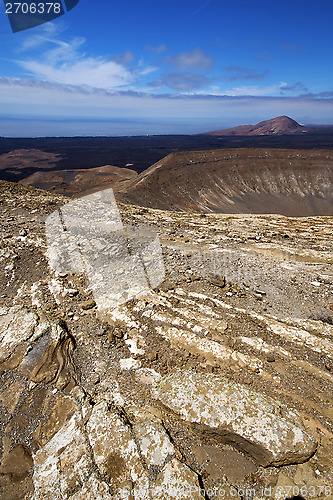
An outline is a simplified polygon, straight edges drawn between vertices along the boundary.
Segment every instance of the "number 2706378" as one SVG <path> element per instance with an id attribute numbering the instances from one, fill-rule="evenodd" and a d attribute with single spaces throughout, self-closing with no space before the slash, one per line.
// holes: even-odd
<path id="1" fill-rule="evenodd" d="M 56 14 L 61 14 L 61 3 L 46 2 L 42 3 L 43 2 L 37 3 L 21 3 L 15 2 L 13 3 L 6 3 L 5 5 L 7 14 L 49 14 L 53 13 Z"/>

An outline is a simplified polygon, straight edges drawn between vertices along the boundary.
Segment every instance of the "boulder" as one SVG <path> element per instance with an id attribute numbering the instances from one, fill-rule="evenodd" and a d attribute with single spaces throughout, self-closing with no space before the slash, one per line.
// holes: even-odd
<path id="1" fill-rule="evenodd" d="M 298 415 L 270 397 L 255 392 L 240 384 L 235 383 L 211 374 L 201 374 L 181 370 L 171 375 L 164 377 L 154 385 L 152 391 L 154 396 L 165 408 L 170 410 L 197 430 L 222 442 L 230 444 L 251 457 L 259 464 L 263 466 L 273 465 L 277 466 L 304 462 L 310 458 L 315 451 L 317 446 L 316 439 L 305 431 L 298 419 Z"/>
<path id="2" fill-rule="evenodd" d="M 14 306 L 8 309 L 2 308 L 0 312 L 0 369 L 17 369 L 19 373 L 26 376 L 35 383 L 55 383 L 58 388 L 64 388 L 70 381 L 75 382 L 74 369 L 72 363 L 72 353 L 74 349 L 74 341 L 68 331 L 65 322 L 49 317 L 41 311 L 30 310 L 20 306 Z"/>
<path id="3" fill-rule="evenodd" d="M 175 449 L 161 423 L 155 421 L 149 417 L 144 420 L 138 422 L 133 426 L 133 430 L 143 458 L 144 458 L 147 467 L 164 465 L 167 458 L 175 454 Z"/>
<path id="4" fill-rule="evenodd" d="M 142 480 L 147 476 L 135 441 L 131 433 L 130 427 L 124 423 L 118 414 L 114 410 L 109 410 L 105 402 L 101 402 L 95 406 L 86 426 L 91 447 L 93 451 L 94 460 L 102 476 L 115 490 L 124 495 L 128 487 L 128 484 L 135 483 Z"/>
<path id="5" fill-rule="evenodd" d="M 90 455 L 90 450 L 86 440 L 85 432 L 81 418 L 79 413 L 75 413 L 70 420 L 66 422 L 45 446 L 38 450 L 33 457 L 34 461 L 34 472 L 33 476 L 34 490 L 34 500 L 57 500 L 68 498 L 77 491 L 80 490 L 89 477 L 93 465 Z"/>

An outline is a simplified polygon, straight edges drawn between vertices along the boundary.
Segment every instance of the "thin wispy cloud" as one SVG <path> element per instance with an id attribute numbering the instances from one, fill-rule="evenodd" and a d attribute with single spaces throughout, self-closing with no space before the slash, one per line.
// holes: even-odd
<path id="1" fill-rule="evenodd" d="M 145 3 L 145 9 L 136 1 L 130 9 L 125 2 L 104 2 L 100 13 L 87 2 L 81 2 L 79 7 L 66 15 L 51 22 L 16 34 L 11 33 L 8 19 L 6 32 L 1 35 L 2 49 L 0 76 L 8 78 L 0 80 L 0 115 L 10 117 L 17 115 L 46 117 L 55 114 L 58 118 L 76 116 L 101 117 L 106 120 L 113 116 L 146 120 L 150 116 L 159 120 L 181 118 L 195 121 L 204 118 L 218 121 L 216 129 L 243 123 L 255 123 L 268 117 L 286 114 L 303 123 L 322 118 L 323 123 L 332 122 L 332 68 L 327 59 L 332 44 L 330 22 L 333 5 L 319 11 L 314 23 L 312 6 L 304 4 L 301 9 L 290 9 L 287 0 L 278 9 L 268 3 L 264 9 L 255 9 L 248 1 L 241 9 L 237 3 L 208 0 L 195 0 L 191 2 L 171 2 L 151 0 Z M 7 133 L 5 125 L 0 134 Z M 215 129 L 211 123 L 207 130 Z"/>
<path id="2" fill-rule="evenodd" d="M 253 80 L 257 81 L 261 80 L 265 78 L 269 75 L 270 71 L 266 70 L 262 72 L 257 72 L 255 69 L 238 66 L 229 66 L 224 69 L 229 73 L 228 80 L 233 81 L 241 79 L 248 80 Z"/>
<path id="3" fill-rule="evenodd" d="M 132 51 L 128 50 L 121 54 L 110 55 L 108 59 L 108 61 L 113 61 L 119 64 L 126 65 L 132 63 L 134 60 L 134 55 Z"/>
<path id="4" fill-rule="evenodd" d="M 206 71 L 211 69 L 213 65 L 213 60 L 211 56 L 207 53 L 199 48 L 196 48 L 187 52 L 182 52 L 175 56 L 167 56 L 162 62 L 175 67 L 180 70 L 195 70 Z"/>
<path id="5" fill-rule="evenodd" d="M 292 85 L 288 85 L 284 84 L 281 88 L 281 93 L 287 92 L 291 92 L 304 93 L 308 92 L 308 88 L 301 82 L 297 82 Z"/>
<path id="6" fill-rule="evenodd" d="M 161 54 L 161 53 L 166 51 L 167 50 L 167 46 L 165 44 L 161 44 L 156 46 L 151 45 L 147 45 L 146 48 L 148 50 L 156 54 Z"/>
<path id="7" fill-rule="evenodd" d="M 298 54 L 296 53 L 300 52 L 301 48 L 299 45 L 292 43 L 283 42 L 277 45 L 282 53 L 293 54 Z"/>
<path id="8" fill-rule="evenodd" d="M 316 93 L 307 93 L 300 96 L 300 97 L 304 98 L 313 99 L 324 99 L 332 100 L 333 98 L 333 90 L 329 91 L 327 91 Z M 332 121 L 333 123 L 333 120 Z"/>
<path id="9" fill-rule="evenodd" d="M 328 98 L 333 103 L 333 90 L 315 94 L 309 93 L 294 97 L 280 96 L 279 89 L 284 88 L 288 85 L 284 82 L 261 89 L 258 87 L 249 87 L 243 86 L 230 89 L 222 89 L 216 86 L 210 86 L 208 90 L 203 90 L 175 93 L 153 94 L 147 91 L 130 89 L 122 90 L 103 89 L 85 85 L 62 84 L 54 82 L 13 77 L 0 77 L 0 97 L 4 97 L 4 93 L 13 90 L 13 94 L 20 95 L 20 99 L 24 101 L 27 90 L 32 89 L 38 95 L 44 92 L 52 92 L 55 94 L 70 94 L 79 96 L 81 95 L 103 97 L 103 98 L 131 96 L 131 97 L 173 100 L 178 98 L 182 100 L 195 98 L 202 99 L 218 99 L 227 100 L 229 99 L 243 101 L 245 98 L 248 103 L 252 99 L 264 99 L 271 100 L 275 102 L 302 101 L 313 101 L 316 99 L 326 103 Z M 271 95 L 274 91 L 277 95 L 274 97 Z"/>
<path id="10" fill-rule="evenodd" d="M 228 96 L 237 96 L 235 97 L 244 96 L 254 96 L 252 97 L 264 96 L 266 97 L 279 95 L 281 93 L 281 89 L 284 88 L 285 83 L 283 82 L 278 84 L 274 84 L 267 86 L 263 87 L 257 86 L 246 86 L 246 85 L 223 90 L 222 93 Z"/>
<path id="11" fill-rule="evenodd" d="M 212 80 L 202 75 L 195 75 L 191 73 L 185 72 L 179 73 L 168 73 L 164 74 L 159 78 L 152 82 L 147 85 L 154 87 L 168 87 L 175 90 L 182 91 L 189 91 L 194 89 L 198 89 L 208 84 Z"/>
<path id="12" fill-rule="evenodd" d="M 213 0 L 206 0 L 201 6 L 194 11 L 189 14 L 189 17 L 192 16 L 196 15 L 208 6 Z"/>
<path id="13" fill-rule="evenodd" d="M 66 30 L 65 24 L 61 22 L 56 24 L 52 23 L 47 23 L 35 28 L 34 34 L 28 34 L 24 36 L 20 44 L 16 47 L 16 51 L 20 53 L 28 52 L 32 50 L 36 49 L 52 41 L 64 31 Z"/>

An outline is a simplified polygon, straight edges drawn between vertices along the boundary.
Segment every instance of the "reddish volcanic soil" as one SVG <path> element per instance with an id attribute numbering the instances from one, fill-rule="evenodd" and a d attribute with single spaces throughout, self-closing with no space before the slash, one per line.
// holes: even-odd
<path id="1" fill-rule="evenodd" d="M 207 135 L 226 136 L 232 136 L 236 135 L 243 136 L 270 135 L 277 135 L 307 132 L 307 128 L 303 127 L 294 120 L 286 116 L 281 116 L 261 122 L 255 125 L 242 125 L 227 129 L 208 132 Z"/>
<path id="2" fill-rule="evenodd" d="M 61 155 L 47 152 L 36 149 L 17 149 L 1 155 L 0 156 L 0 171 L 5 170 L 9 173 L 12 171 L 16 174 L 18 170 L 31 169 L 35 168 L 44 169 L 51 169 L 55 167 L 57 162 L 62 159 Z"/>
<path id="3" fill-rule="evenodd" d="M 315 150 L 248 149 L 227 149 L 221 150 L 175 153 L 169 155 L 133 179 L 123 182 L 122 186 L 116 188 L 120 200 L 147 207 L 180 211 L 193 211 L 223 213 L 273 213 L 291 216 L 333 215 L 333 151 Z"/>

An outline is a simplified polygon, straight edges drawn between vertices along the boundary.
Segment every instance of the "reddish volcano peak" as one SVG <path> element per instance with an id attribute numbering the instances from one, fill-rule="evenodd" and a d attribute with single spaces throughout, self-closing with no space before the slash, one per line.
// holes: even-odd
<path id="1" fill-rule="evenodd" d="M 283 115 L 269 120 L 263 121 L 255 125 L 242 125 L 227 129 L 210 132 L 207 134 L 214 135 L 224 135 L 228 136 L 233 135 L 240 135 L 244 136 L 263 135 L 288 134 L 298 132 L 306 131 L 306 128 L 302 126 L 294 120 L 287 116 Z"/>

